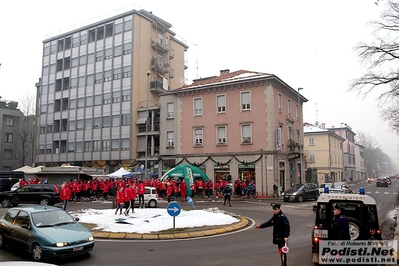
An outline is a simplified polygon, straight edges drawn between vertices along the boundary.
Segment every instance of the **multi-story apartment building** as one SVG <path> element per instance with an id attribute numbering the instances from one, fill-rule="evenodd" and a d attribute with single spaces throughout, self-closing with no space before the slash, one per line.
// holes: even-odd
<path id="1" fill-rule="evenodd" d="M 354 180 L 355 181 L 365 180 L 367 177 L 366 178 L 365 159 L 365 152 L 366 148 L 360 144 L 356 143 L 355 144 L 355 155 L 356 161 L 356 174 Z"/>
<path id="2" fill-rule="evenodd" d="M 5 101 L 0 99 L 0 126 L 1 124 L 0 133 L 0 171 L 10 171 L 22 166 L 20 160 L 16 160 L 18 149 L 21 145 L 19 135 L 19 129 L 21 118 L 23 117 L 23 113 L 18 109 L 18 103 L 13 101 Z"/>
<path id="3" fill-rule="evenodd" d="M 133 10 L 45 40 L 43 44 L 42 77 L 37 85 L 37 117 L 38 131 L 36 163 L 48 166 L 55 166 L 67 163 L 75 165 L 94 167 L 103 167 L 108 173 L 121 165 L 135 168 L 148 159 L 148 168 L 155 171 L 159 147 L 159 124 L 160 112 L 157 102 L 158 94 L 184 85 L 184 72 L 186 68 L 184 56 L 189 46 L 178 40 L 169 23 L 144 10 Z"/>
<path id="4" fill-rule="evenodd" d="M 300 168 L 299 144 L 303 134 L 301 130 L 302 104 L 308 100 L 275 75 L 242 70 L 233 72 L 222 70 L 218 76 L 195 80 L 193 84 L 185 86 L 179 89 L 160 95 L 159 103 L 161 108 L 160 154 L 164 168 L 182 162 L 187 162 L 198 166 L 214 181 L 231 176 L 233 182 L 236 178 L 248 178 L 256 181 L 256 189 L 259 195 L 273 195 L 273 183 L 279 184 L 284 190 L 293 184 L 301 181 L 297 174 Z"/>
<path id="5" fill-rule="evenodd" d="M 343 169 L 343 143 L 345 139 L 338 135 L 322 127 L 318 127 L 307 123 L 304 127 L 304 147 L 307 163 L 307 167 L 316 169 L 317 177 L 317 181 L 319 185 L 323 183 L 339 182 L 342 181 Z"/>
<path id="6" fill-rule="evenodd" d="M 343 174 L 342 181 L 349 182 L 353 181 L 356 175 L 355 144 L 355 134 L 352 130 L 347 124 L 342 123 L 341 122 L 341 127 L 337 128 L 334 127 L 327 129 L 344 138 L 345 140 L 343 144 L 343 165 L 344 169 Z"/>

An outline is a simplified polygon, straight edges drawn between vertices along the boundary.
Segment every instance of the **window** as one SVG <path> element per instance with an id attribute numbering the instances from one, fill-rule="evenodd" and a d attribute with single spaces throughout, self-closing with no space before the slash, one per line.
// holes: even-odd
<path id="1" fill-rule="evenodd" d="M 91 29 L 93 30 L 89 30 L 88 33 L 88 42 L 90 43 L 95 41 L 95 29 Z"/>
<path id="2" fill-rule="evenodd" d="M 84 151 L 87 152 L 91 152 L 92 148 L 92 142 L 90 141 L 85 141 L 84 144 Z"/>
<path id="3" fill-rule="evenodd" d="M 97 140 L 93 141 L 93 150 L 94 152 L 98 152 L 101 151 L 101 142 L 100 140 Z"/>
<path id="4" fill-rule="evenodd" d="M 226 96 L 224 95 L 218 95 L 217 98 L 217 113 L 225 113 L 226 111 Z"/>
<path id="5" fill-rule="evenodd" d="M 100 40 L 104 38 L 104 26 L 100 26 L 102 27 L 97 28 L 97 40 Z"/>
<path id="6" fill-rule="evenodd" d="M 92 73 L 91 75 L 87 75 L 86 81 L 86 85 L 89 86 L 89 85 L 93 85 L 94 80 L 94 76 Z"/>
<path id="7" fill-rule="evenodd" d="M 102 96 L 101 94 L 99 95 L 95 95 L 94 98 L 94 105 L 97 106 L 102 104 Z"/>
<path id="8" fill-rule="evenodd" d="M 80 56 L 79 59 L 79 66 L 85 65 L 86 63 L 86 59 L 87 61 L 86 56 L 87 55 L 82 55 L 84 56 Z"/>
<path id="9" fill-rule="evenodd" d="M 91 129 L 92 129 L 92 127 L 93 123 L 92 118 L 87 118 L 85 121 L 85 128 L 86 130 Z"/>
<path id="10" fill-rule="evenodd" d="M 95 82 L 96 84 L 104 82 L 103 81 L 103 73 L 101 72 L 97 73 L 95 75 Z"/>
<path id="11" fill-rule="evenodd" d="M 12 150 L 10 149 L 4 149 L 3 159 L 6 160 L 12 160 Z"/>
<path id="12" fill-rule="evenodd" d="M 39 134 L 45 134 L 46 132 L 45 133 L 46 129 L 46 126 L 45 125 L 41 125 L 39 130 Z"/>
<path id="13" fill-rule="evenodd" d="M 109 140 L 105 140 L 103 141 L 102 142 L 102 151 L 109 151 L 110 149 L 110 142 Z"/>
<path id="14" fill-rule="evenodd" d="M 218 145 L 222 145 L 226 144 L 226 126 L 217 126 L 217 143 Z"/>
<path id="15" fill-rule="evenodd" d="M 113 74 L 113 78 L 114 80 L 121 79 L 121 68 L 116 68 L 118 69 L 114 69 Z"/>
<path id="16" fill-rule="evenodd" d="M 202 98 L 198 98 L 194 99 L 194 116 L 198 116 L 202 115 Z"/>
<path id="17" fill-rule="evenodd" d="M 123 45 L 123 53 L 124 55 L 129 54 L 133 53 L 132 52 L 132 43 L 127 43 Z"/>
<path id="18" fill-rule="evenodd" d="M 128 20 L 130 21 L 125 21 L 124 24 L 124 31 L 127 31 L 132 29 L 132 20 Z"/>
<path id="19" fill-rule="evenodd" d="M 76 142 L 76 152 L 81 152 L 79 153 L 83 152 L 83 142 Z"/>
<path id="20" fill-rule="evenodd" d="M 109 71 L 105 71 L 104 74 L 104 82 L 111 81 L 112 79 L 112 70 L 107 70 Z"/>
<path id="21" fill-rule="evenodd" d="M 241 92 L 241 108 L 242 112 L 244 110 L 249 110 L 251 109 L 250 100 L 250 93 L 249 91 L 247 92 Z"/>
<path id="22" fill-rule="evenodd" d="M 79 42 L 80 40 L 78 35 L 76 38 L 75 36 L 72 40 L 72 47 L 76 47 L 79 46 Z"/>
<path id="23" fill-rule="evenodd" d="M 115 31 L 114 29 L 115 35 L 120 34 L 123 30 L 123 24 L 121 23 L 117 24 L 115 24 Z"/>
<path id="24" fill-rule="evenodd" d="M 96 54 L 96 62 L 102 61 L 104 56 L 104 51 L 98 51 Z"/>
<path id="25" fill-rule="evenodd" d="M 117 103 L 121 101 L 121 92 L 119 91 L 115 91 L 117 92 L 113 92 L 112 95 L 112 101 L 113 103 Z"/>
<path id="26" fill-rule="evenodd" d="M 70 88 L 77 88 L 78 86 L 78 78 L 72 78 L 70 84 Z"/>
<path id="27" fill-rule="evenodd" d="M 13 117 L 6 117 L 5 120 L 5 125 L 8 126 L 12 126 L 10 127 L 14 126 L 14 121 Z"/>
<path id="28" fill-rule="evenodd" d="M 130 122 L 131 118 L 130 120 L 130 114 L 122 114 L 121 118 L 122 124 L 122 126 L 127 126 L 131 124 Z"/>
<path id="29" fill-rule="evenodd" d="M 130 124 L 130 114 L 123 114 L 122 117 L 122 126 L 129 126 Z"/>
<path id="30" fill-rule="evenodd" d="M 194 131 L 194 141 L 195 139 L 194 144 L 196 146 L 202 146 L 203 144 L 203 129 L 201 128 L 195 128 Z"/>
<path id="31" fill-rule="evenodd" d="M 130 146 L 130 139 L 126 138 L 125 139 L 121 139 L 121 150 L 129 150 Z"/>
<path id="32" fill-rule="evenodd" d="M 72 48 L 71 47 L 71 37 L 67 37 L 65 40 L 65 50 Z"/>
<path id="33" fill-rule="evenodd" d="M 241 143 L 244 144 L 248 144 L 252 143 L 252 139 L 251 124 L 242 124 L 241 127 L 241 131 L 242 139 Z"/>
<path id="34" fill-rule="evenodd" d="M 130 101 L 131 100 L 130 91 L 131 90 L 123 90 L 122 93 L 122 102 Z"/>
<path id="35" fill-rule="evenodd" d="M 309 138 L 309 145 L 314 145 L 314 138 Z"/>
<path id="36" fill-rule="evenodd" d="M 112 48 L 109 48 L 105 50 L 105 59 L 111 59 L 112 57 Z"/>
<path id="37" fill-rule="evenodd" d="M 309 158 L 310 160 L 310 162 L 315 162 L 315 154 L 310 154 Z"/>
<path id="38" fill-rule="evenodd" d="M 123 78 L 130 77 L 131 75 L 131 66 L 125 66 L 127 67 L 123 67 Z"/>
<path id="39" fill-rule="evenodd" d="M 85 35 L 81 35 L 80 40 L 80 45 L 83 45 L 87 43 L 87 34 L 83 34 Z"/>
<path id="40" fill-rule="evenodd" d="M 115 46 L 114 49 L 114 57 L 116 57 L 121 56 L 122 52 L 122 47 L 120 44 L 119 46 Z"/>
<path id="41" fill-rule="evenodd" d="M 111 151 L 121 150 L 120 149 L 120 143 L 119 139 L 114 139 L 112 140 L 111 141 Z"/>
<path id="42" fill-rule="evenodd" d="M 87 64 L 89 64 L 94 63 L 95 59 L 95 55 L 96 54 L 92 53 L 88 55 L 87 56 Z"/>
<path id="43" fill-rule="evenodd" d="M 6 131 L 5 136 L 5 143 L 12 143 L 13 141 L 13 133 L 7 133 Z"/>
<path id="44" fill-rule="evenodd" d="M 85 100 L 84 98 L 79 98 L 77 102 L 77 108 L 79 109 L 80 108 L 84 108 Z"/>
<path id="45" fill-rule="evenodd" d="M 99 128 L 101 128 L 101 119 L 102 121 L 101 117 L 97 117 L 93 119 L 93 127 L 94 129 Z"/>
<path id="46" fill-rule="evenodd" d="M 103 104 L 110 104 L 111 102 L 111 93 L 105 93 L 103 97 Z"/>
<path id="47" fill-rule="evenodd" d="M 112 118 L 112 127 L 119 127 L 120 125 L 120 115 L 113 115 Z"/>
<path id="48" fill-rule="evenodd" d="M 74 120 L 70 121 L 69 122 L 69 131 L 75 131 L 76 129 L 76 121 Z"/>
<path id="49" fill-rule="evenodd" d="M 174 103 L 167 103 L 167 118 L 170 119 L 174 118 Z"/>
<path id="50" fill-rule="evenodd" d="M 77 100 L 75 99 L 71 99 L 69 103 L 70 104 L 69 109 L 72 110 L 76 109 L 77 107 Z"/>
<path id="51" fill-rule="evenodd" d="M 90 96 L 86 97 L 86 107 L 94 106 L 93 105 L 93 96 Z"/>
<path id="52" fill-rule="evenodd" d="M 167 146 L 172 147 L 174 146 L 174 136 L 173 131 L 168 131 L 167 134 Z"/>
<path id="53" fill-rule="evenodd" d="M 68 145 L 68 153 L 74 153 L 75 151 L 75 143 L 73 142 L 69 142 Z"/>
<path id="54" fill-rule="evenodd" d="M 83 130 L 84 128 L 84 120 L 82 119 L 78 120 L 77 121 L 76 126 L 76 130 Z"/>
<path id="55" fill-rule="evenodd" d="M 280 94 L 278 94 L 278 111 L 281 112 L 282 110 L 282 95 Z"/>
<path id="56" fill-rule="evenodd" d="M 289 117 L 291 114 L 291 101 L 289 98 L 287 101 L 287 107 L 289 109 L 287 109 Z"/>
<path id="57" fill-rule="evenodd" d="M 106 38 L 114 36 L 113 35 L 113 24 L 111 23 L 109 24 L 107 24 L 106 27 L 105 32 L 106 30 L 105 34 Z"/>
<path id="58" fill-rule="evenodd" d="M 46 129 L 47 132 L 45 133 L 52 133 L 53 129 L 53 125 L 52 124 L 48 124 L 50 125 L 47 125 L 47 131 Z"/>
<path id="59" fill-rule="evenodd" d="M 103 118 L 102 123 L 102 127 L 105 128 L 110 127 L 111 125 L 111 118 L 110 116 L 106 116 L 104 117 Z"/>

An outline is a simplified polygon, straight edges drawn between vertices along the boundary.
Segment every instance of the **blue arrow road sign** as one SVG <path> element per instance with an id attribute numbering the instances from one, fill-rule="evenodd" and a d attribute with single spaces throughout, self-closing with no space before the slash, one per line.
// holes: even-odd
<path id="1" fill-rule="evenodd" d="M 188 204 L 193 205 L 193 201 L 191 197 L 189 196 L 187 196 L 187 200 Z"/>
<path id="2" fill-rule="evenodd" d="M 167 211 L 169 215 L 174 217 L 179 215 L 181 211 L 181 208 L 179 204 L 175 202 L 170 203 L 167 207 Z"/>

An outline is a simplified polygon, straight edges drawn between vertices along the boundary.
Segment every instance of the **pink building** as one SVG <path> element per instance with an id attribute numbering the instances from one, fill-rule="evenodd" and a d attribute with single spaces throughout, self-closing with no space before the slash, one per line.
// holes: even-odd
<path id="1" fill-rule="evenodd" d="M 298 175 L 300 167 L 299 144 L 303 140 L 302 123 L 302 103 L 308 100 L 275 75 L 242 70 L 233 72 L 222 70 L 218 76 L 194 80 L 194 83 L 173 91 L 160 95 L 159 102 L 161 111 L 160 134 L 160 154 L 164 169 L 171 165 L 182 162 L 194 164 L 200 167 L 214 182 L 231 176 L 233 182 L 238 178 L 256 182 L 256 189 L 260 196 L 273 196 L 273 183 L 280 185 L 282 190 L 287 189 L 293 183 L 305 182 L 305 178 Z"/>

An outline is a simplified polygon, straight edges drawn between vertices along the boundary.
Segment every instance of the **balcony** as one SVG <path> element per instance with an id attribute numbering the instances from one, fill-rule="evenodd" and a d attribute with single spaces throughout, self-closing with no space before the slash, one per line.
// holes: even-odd
<path id="1" fill-rule="evenodd" d="M 159 38 L 160 37 L 152 37 L 151 42 L 151 46 L 155 49 L 160 53 L 162 54 L 167 53 L 171 50 L 169 48 L 165 43 L 164 45 L 164 40 Z"/>
<path id="2" fill-rule="evenodd" d="M 168 72 L 169 70 L 167 66 L 164 63 L 162 59 L 163 58 L 152 58 L 151 61 L 151 69 L 163 74 Z"/>
<path id="3" fill-rule="evenodd" d="M 150 84 L 150 88 L 151 92 L 158 93 L 158 94 L 166 92 L 167 90 L 166 91 L 163 87 L 163 83 L 159 81 L 151 81 Z M 169 90 L 169 86 L 167 89 Z"/>

